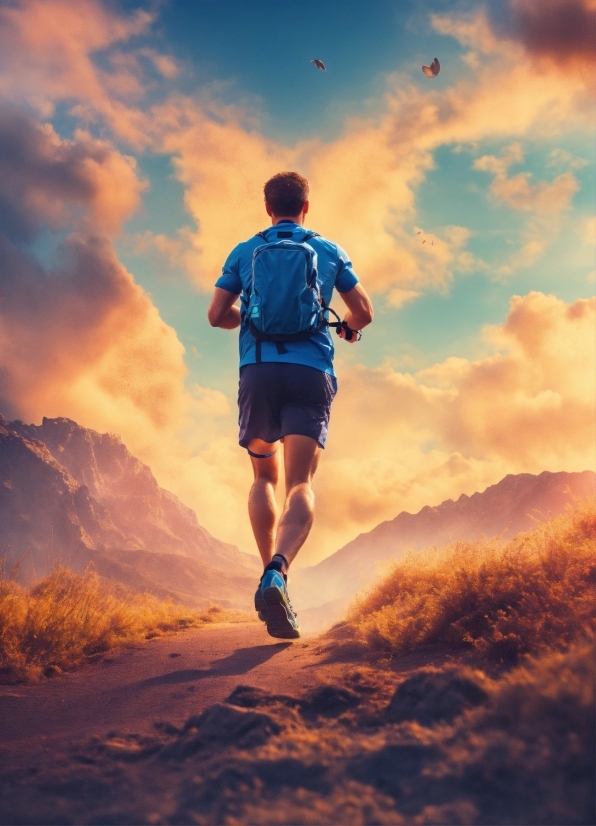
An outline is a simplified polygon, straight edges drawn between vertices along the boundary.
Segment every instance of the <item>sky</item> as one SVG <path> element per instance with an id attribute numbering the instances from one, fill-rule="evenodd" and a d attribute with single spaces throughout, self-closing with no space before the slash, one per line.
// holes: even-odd
<path id="1" fill-rule="evenodd" d="M 594 30 L 596 0 L 500 0 L 496 2 L 305 0 L 300 4 L 222 0 L 151 2 L 92 0 L 0 0 L 0 413 L 40 424 L 42 417 L 68 416 L 86 427 L 119 435 L 132 453 L 150 465 L 159 482 L 196 510 L 200 523 L 215 535 L 256 554 L 245 505 L 252 472 L 245 453 L 237 446 L 237 332 L 209 328 L 205 308 L 230 249 L 267 225 L 261 188 L 270 175 L 288 168 L 308 177 L 311 192 L 308 226 L 344 246 L 375 307 L 375 319 L 358 345 L 336 347 L 339 392 L 332 411 L 329 441 L 315 480 L 316 524 L 296 563 L 312 565 L 381 521 L 486 488 L 508 474 L 595 468 L 596 244 Z M 428 80 L 420 69 L 438 56 L 440 75 Z M 324 59 L 326 73 L 309 61 Z"/>

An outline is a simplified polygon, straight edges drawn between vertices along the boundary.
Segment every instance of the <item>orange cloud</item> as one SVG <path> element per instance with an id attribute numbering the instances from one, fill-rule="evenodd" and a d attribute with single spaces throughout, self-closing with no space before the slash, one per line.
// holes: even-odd
<path id="1" fill-rule="evenodd" d="M 0 150 L 0 170 L 2 178 L 2 191 L 0 195 L 0 218 L 12 236 L 25 237 L 36 233 L 41 223 L 55 230 L 66 226 L 90 229 L 101 234 L 118 232 L 123 222 L 138 208 L 145 183 L 137 178 L 135 158 L 122 155 L 108 142 L 93 138 L 83 130 L 77 130 L 72 141 L 61 139 L 49 124 L 40 125 L 22 111 L 11 107 L 1 106 L 2 128 Z"/>
<path id="2" fill-rule="evenodd" d="M 318 498 L 317 523 L 300 562 L 313 562 L 352 537 L 403 510 L 415 511 L 462 493 L 470 494 L 501 479 L 507 473 L 540 472 L 544 469 L 578 471 L 595 466 L 596 369 L 596 300 L 579 300 L 569 305 L 555 297 L 536 292 L 512 298 L 510 312 L 503 325 L 486 328 L 485 337 L 495 350 L 493 355 L 474 361 L 455 357 L 410 376 L 387 367 L 373 369 L 357 366 L 339 373 L 340 390 L 332 414 L 329 443 L 315 483 Z"/>
<path id="3" fill-rule="evenodd" d="M 129 105 L 128 97 L 138 98 L 143 92 L 134 58 L 111 54 L 112 72 L 100 69 L 93 59 L 94 53 L 110 49 L 148 31 L 155 15 L 140 8 L 127 17 L 114 12 L 99 0 L 22 0 L 15 4 L 0 7 L 0 93 L 5 100 L 26 101 L 38 109 L 43 116 L 51 115 L 55 102 L 63 101 L 72 102 L 74 113 L 92 121 L 99 115 L 118 134 L 137 146 L 147 146 L 142 113 Z M 167 67 L 157 54 L 152 59 L 161 63 L 161 72 L 171 77 L 172 67 Z"/>
<path id="4" fill-rule="evenodd" d="M 492 173 L 494 177 L 489 190 L 495 197 L 514 209 L 542 213 L 557 213 L 567 208 L 573 196 L 579 189 L 579 185 L 574 175 L 570 171 L 557 176 L 551 183 L 541 182 L 534 185 L 530 183 L 531 173 L 523 172 L 509 178 L 507 173 L 510 166 L 515 163 L 521 163 L 524 157 L 521 145 L 517 143 L 505 148 L 500 158 L 490 155 L 482 156 L 474 161 L 473 168 Z"/>
<path id="5" fill-rule="evenodd" d="M 66 416 L 94 429 L 119 433 L 132 452 L 150 464 L 163 485 L 177 492 L 197 508 L 202 524 L 234 541 L 248 536 L 244 502 L 250 466 L 239 467 L 234 418 L 225 395 L 212 389 L 186 385 L 185 351 L 173 328 L 164 323 L 150 298 L 117 259 L 110 237 L 137 206 L 143 185 L 136 175 L 134 163 L 108 144 L 79 131 L 71 141 L 60 139 L 53 130 L 21 112 L 0 107 L 0 172 L 4 185 L 0 192 L 0 369 L 0 410 L 9 417 L 39 422 L 43 416 Z M 48 229 L 56 248 L 40 257 L 30 245 L 48 236 Z"/>

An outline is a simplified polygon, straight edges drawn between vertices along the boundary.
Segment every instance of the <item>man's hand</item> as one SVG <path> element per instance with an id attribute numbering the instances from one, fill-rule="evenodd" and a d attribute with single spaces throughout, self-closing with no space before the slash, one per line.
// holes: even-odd
<path id="1" fill-rule="evenodd" d="M 351 344 L 355 343 L 359 341 L 361 337 L 361 331 L 352 329 L 347 323 L 345 319 L 344 320 L 339 327 L 336 328 L 336 331 L 340 338 L 345 340 Z"/>

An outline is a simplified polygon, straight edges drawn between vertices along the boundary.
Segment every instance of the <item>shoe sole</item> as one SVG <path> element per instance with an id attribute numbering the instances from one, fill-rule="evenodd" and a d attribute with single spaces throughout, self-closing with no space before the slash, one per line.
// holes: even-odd
<path id="1" fill-rule="evenodd" d="M 259 589 L 255 595 L 254 606 L 258 616 L 259 620 L 266 622 L 266 617 L 267 607 L 259 587 Z"/>
<path id="2" fill-rule="evenodd" d="M 282 639 L 296 639 L 300 638 L 300 630 L 292 625 L 289 620 L 282 593 L 279 588 L 273 587 L 269 587 L 263 592 L 263 596 L 267 609 L 267 621 L 266 619 L 267 630 L 270 636 Z"/>

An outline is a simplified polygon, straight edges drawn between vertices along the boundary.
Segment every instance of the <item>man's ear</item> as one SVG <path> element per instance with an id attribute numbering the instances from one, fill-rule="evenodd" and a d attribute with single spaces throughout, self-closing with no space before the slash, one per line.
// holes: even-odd
<path id="1" fill-rule="evenodd" d="M 303 212 L 303 215 L 306 215 L 308 213 L 309 209 L 309 200 L 305 201 L 302 212 Z"/>
<path id="2" fill-rule="evenodd" d="M 265 208 L 268 215 L 268 216 L 273 217 L 274 214 L 270 206 L 266 200 L 265 202 Z"/>

